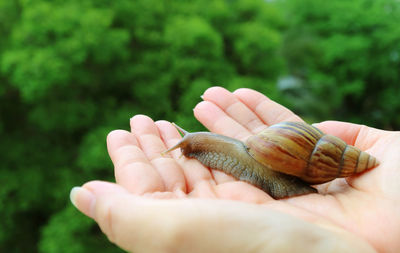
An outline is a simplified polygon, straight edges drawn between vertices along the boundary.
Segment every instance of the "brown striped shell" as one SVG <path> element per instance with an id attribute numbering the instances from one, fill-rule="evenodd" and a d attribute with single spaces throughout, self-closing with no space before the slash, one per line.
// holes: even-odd
<path id="1" fill-rule="evenodd" d="M 300 178 L 304 181 L 311 184 L 317 184 L 324 183 L 339 177 L 347 177 L 378 165 L 377 160 L 372 156 L 351 145 L 347 145 L 344 141 L 334 136 L 325 134 L 318 129 L 305 123 L 297 122 L 283 122 L 271 126 L 260 133 L 249 138 L 246 143 L 248 149 L 248 153 L 256 160 L 268 168 L 272 170 L 296 176 Z"/>

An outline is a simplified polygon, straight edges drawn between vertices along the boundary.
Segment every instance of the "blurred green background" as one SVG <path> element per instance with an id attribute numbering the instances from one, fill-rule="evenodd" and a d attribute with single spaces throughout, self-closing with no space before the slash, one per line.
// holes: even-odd
<path id="1" fill-rule="evenodd" d="M 200 96 L 209 86 L 220 85 L 232 91 L 240 87 L 254 88 L 281 103 L 311 122 L 333 119 L 355 122 L 391 130 L 400 129 L 400 2 L 396 0 L 281 0 L 273 1 L 251 0 L 217 0 L 213 1 L 183 0 L 170 1 L 166 0 L 0 0 L 0 216 L 0 252 L 76 253 L 81 252 L 122 252 L 105 238 L 94 223 L 74 209 L 69 202 L 69 189 L 92 179 L 113 180 L 113 167 L 106 152 L 105 139 L 108 132 L 116 128 L 128 129 L 130 117 L 138 113 L 177 122 L 191 131 L 202 128 L 194 118 L 192 109 L 200 100 Z"/>

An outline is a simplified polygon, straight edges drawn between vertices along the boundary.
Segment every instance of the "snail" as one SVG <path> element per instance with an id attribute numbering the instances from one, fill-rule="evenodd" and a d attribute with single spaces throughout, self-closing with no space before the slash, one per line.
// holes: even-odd
<path id="1" fill-rule="evenodd" d="M 325 134 L 316 127 L 300 122 L 283 122 L 271 126 L 256 135 L 249 137 L 245 143 L 229 137 L 208 132 L 200 132 L 190 133 L 174 124 L 183 137 L 179 143 L 162 153 L 165 154 L 180 147 L 182 153 L 185 157 L 198 159 L 203 165 L 212 169 L 220 170 L 238 179 L 249 183 L 261 189 L 276 199 L 318 192 L 311 185 L 324 183 L 340 177 L 347 177 L 375 167 L 379 164 L 375 158 L 367 153 L 347 144 L 339 138 L 332 135 Z"/>

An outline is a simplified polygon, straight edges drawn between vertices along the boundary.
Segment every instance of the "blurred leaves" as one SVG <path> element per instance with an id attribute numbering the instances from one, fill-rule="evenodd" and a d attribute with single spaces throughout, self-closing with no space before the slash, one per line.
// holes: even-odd
<path id="1" fill-rule="evenodd" d="M 400 3 L 395 0 L 335 0 L 326 2 L 317 0 L 216 0 L 205 3 L 200 0 L 181 1 L 149 0 L 82 1 L 74 0 L 0 0 L 0 155 L 0 212 L 3 218 L 0 222 L 0 252 L 121 252 L 109 243 L 92 221 L 76 211 L 69 202 L 68 195 L 71 188 L 93 179 L 113 180 L 113 168 L 106 149 L 106 135 L 114 129 L 129 129 L 129 118 L 136 114 L 146 114 L 156 120 L 163 119 L 176 122 L 191 131 L 205 129 L 194 119 L 192 110 L 208 87 L 220 85 L 232 91 L 241 87 L 253 88 L 287 106 L 310 122 L 332 119 L 360 122 L 381 128 L 396 129 L 400 128 L 400 85 Z"/>
<path id="2" fill-rule="evenodd" d="M 398 24 L 400 17 L 400 3 L 396 1 L 381 0 L 373 1 L 364 0 L 344 1 L 338 0 L 323 2 L 316 0 L 286 0 L 282 5 L 286 10 L 286 16 L 290 17 L 283 50 L 289 65 L 289 74 L 300 79 L 302 84 L 300 88 L 305 97 L 312 97 L 316 103 L 325 108 L 317 118 L 322 120 L 330 117 L 341 120 L 347 120 L 390 129 L 399 128 L 400 119 L 399 115 L 393 112 L 400 109 L 400 100 L 391 100 L 388 108 L 387 101 L 381 99 L 389 93 L 398 95 L 400 78 L 399 72 L 400 62 L 397 56 L 400 49 L 400 31 Z M 296 111 L 302 114 L 318 114 L 313 108 L 300 106 Z"/>
<path id="3" fill-rule="evenodd" d="M 281 37 L 279 32 L 272 29 L 270 29 L 263 24 L 257 23 L 245 23 L 238 27 L 238 33 L 234 43 L 234 56 L 239 66 L 239 72 L 248 74 L 249 75 L 259 76 L 267 79 L 276 77 L 282 70 L 282 59 L 278 53 L 281 43 Z"/>

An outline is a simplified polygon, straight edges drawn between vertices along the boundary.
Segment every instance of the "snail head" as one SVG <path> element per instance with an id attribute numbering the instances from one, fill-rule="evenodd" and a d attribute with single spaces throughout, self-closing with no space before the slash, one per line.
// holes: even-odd
<path id="1" fill-rule="evenodd" d="M 182 154 L 185 154 L 185 151 L 190 144 L 191 143 L 190 139 L 192 139 L 192 137 L 190 133 L 177 125 L 174 123 L 171 124 L 178 130 L 178 131 L 182 136 L 182 138 L 177 144 L 162 152 L 161 155 L 163 155 L 163 156 L 172 151 L 176 149 L 181 148 Z"/>
<path id="2" fill-rule="evenodd" d="M 160 154 L 164 155 L 176 149 L 180 148 L 183 155 L 187 157 L 192 157 L 199 153 L 203 152 L 206 150 L 212 150 L 214 146 L 218 146 L 218 143 L 223 143 L 226 137 L 220 138 L 214 138 L 219 135 L 208 132 L 195 132 L 191 133 L 187 131 L 173 123 L 172 123 L 176 128 L 183 136 L 181 140 L 177 144 L 166 150 Z"/>

